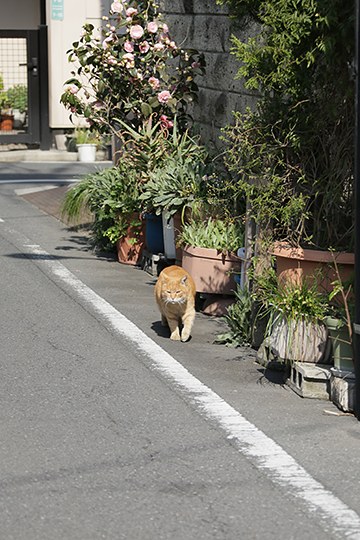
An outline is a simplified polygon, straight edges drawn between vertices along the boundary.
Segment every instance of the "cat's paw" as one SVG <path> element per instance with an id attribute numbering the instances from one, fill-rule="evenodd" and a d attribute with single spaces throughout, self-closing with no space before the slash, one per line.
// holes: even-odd
<path id="1" fill-rule="evenodd" d="M 181 338 L 180 337 L 179 332 L 175 332 L 171 334 L 170 339 L 176 341 L 180 341 Z"/>
<path id="2" fill-rule="evenodd" d="M 181 335 L 181 341 L 183 342 L 187 342 L 190 338 L 190 333 L 186 332 L 183 331 Z"/>

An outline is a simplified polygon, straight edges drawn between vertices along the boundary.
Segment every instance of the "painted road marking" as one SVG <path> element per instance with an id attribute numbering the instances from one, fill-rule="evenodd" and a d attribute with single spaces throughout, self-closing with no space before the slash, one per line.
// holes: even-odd
<path id="1" fill-rule="evenodd" d="M 126 341 L 130 340 L 137 350 L 151 361 L 152 369 L 160 373 L 175 386 L 196 405 L 199 411 L 209 419 L 216 421 L 218 425 L 235 444 L 238 450 L 250 460 L 258 469 L 267 474 L 272 482 L 281 486 L 288 493 L 304 502 L 310 511 L 322 525 L 325 530 L 334 534 L 339 538 L 360 540 L 360 516 L 316 480 L 290 455 L 279 445 L 250 422 L 218 395 L 194 376 L 184 367 L 109 303 L 87 286 L 65 267 L 39 246 L 26 241 L 23 246 L 28 255 L 37 256 L 38 264 L 47 268 L 48 272 L 74 291 L 78 298 L 80 298 L 108 323 L 116 334 Z"/>

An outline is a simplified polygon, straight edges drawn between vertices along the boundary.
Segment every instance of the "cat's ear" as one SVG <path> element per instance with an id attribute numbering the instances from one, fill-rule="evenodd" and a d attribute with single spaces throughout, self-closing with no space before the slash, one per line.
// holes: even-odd
<path id="1" fill-rule="evenodd" d="M 187 276 L 184 276 L 181 280 L 181 284 L 185 284 L 187 280 Z"/>

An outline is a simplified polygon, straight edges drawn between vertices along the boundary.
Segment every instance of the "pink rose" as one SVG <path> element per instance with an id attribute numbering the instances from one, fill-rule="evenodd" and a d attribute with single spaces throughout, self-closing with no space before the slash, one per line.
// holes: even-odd
<path id="1" fill-rule="evenodd" d="M 140 52 L 145 54 L 146 53 L 149 51 L 150 47 L 149 43 L 146 41 L 139 43 L 139 48 Z"/>
<path id="2" fill-rule="evenodd" d="M 164 23 L 162 26 L 162 29 L 165 34 L 169 33 L 169 29 L 167 24 Z"/>
<path id="3" fill-rule="evenodd" d="M 160 84 L 160 80 L 155 77 L 150 77 L 148 81 L 150 85 L 153 89 L 155 89 L 159 88 Z"/>
<path id="4" fill-rule="evenodd" d="M 136 39 L 136 40 L 140 39 L 143 35 L 144 33 L 144 29 L 139 25 L 135 25 L 130 28 L 130 35 L 132 39 Z"/>
<path id="5" fill-rule="evenodd" d="M 163 104 L 165 104 L 171 99 L 171 95 L 169 91 L 165 90 L 161 92 L 157 95 L 157 97 L 159 102 Z"/>
<path id="6" fill-rule="evenodd" d="M 111 11 L 114 13 L 120 13 L 122 12 L 124 8 L 121 2 L 119 1 L 114 1 L 111 5 Z"/>
<path id="7" fill-rule="evenodd" d="M 127 9 L 126 10 L 126 16 L 128 17 L 132 17 L 138 13 L 137 9 L 131 7 Z"/>
<path id="8" fill-rule="evenodd" d="M 158 24 L 154 21 L 150 22 L 149 22 L 147 26 L 147 30 L 151 33 L 156 33 L 158 29 Z"/>
<path id="9" fill-rule="evenodd" d="M 134 51 L 134 46 L 132 42 L 128 41 L 127 40 L 124 44 L 124 47 L 125 51 L 130 53 Z"/>

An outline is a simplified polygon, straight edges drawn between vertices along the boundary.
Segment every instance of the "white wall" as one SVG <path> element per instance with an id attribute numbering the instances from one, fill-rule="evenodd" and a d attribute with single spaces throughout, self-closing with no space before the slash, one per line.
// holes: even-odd
<path id="1" fill-rule="evenodd" d="M 59 101 L 64 89 L 64 82 L 71 77 L 71 71 L 73 68 L 73 64 L 68 63 L 67 58 L 66 51 L 71 48 L 73 42 L 79 38 L 83 24 L 90 21 L 97 29 L 101 24 L 101 16 L 108 13 L 107 8 L 109 4 L 109 0 L 64 0 L 64 19 L 61 21 L 51 19 L 51 10 L 52 0 L 47 0 L 47 8 L 46 6 L 49 41 L 49 93 L 50 115 L 50 128 L 70 128 L 74 126 L 69 119 L 69 113 Z"/>

